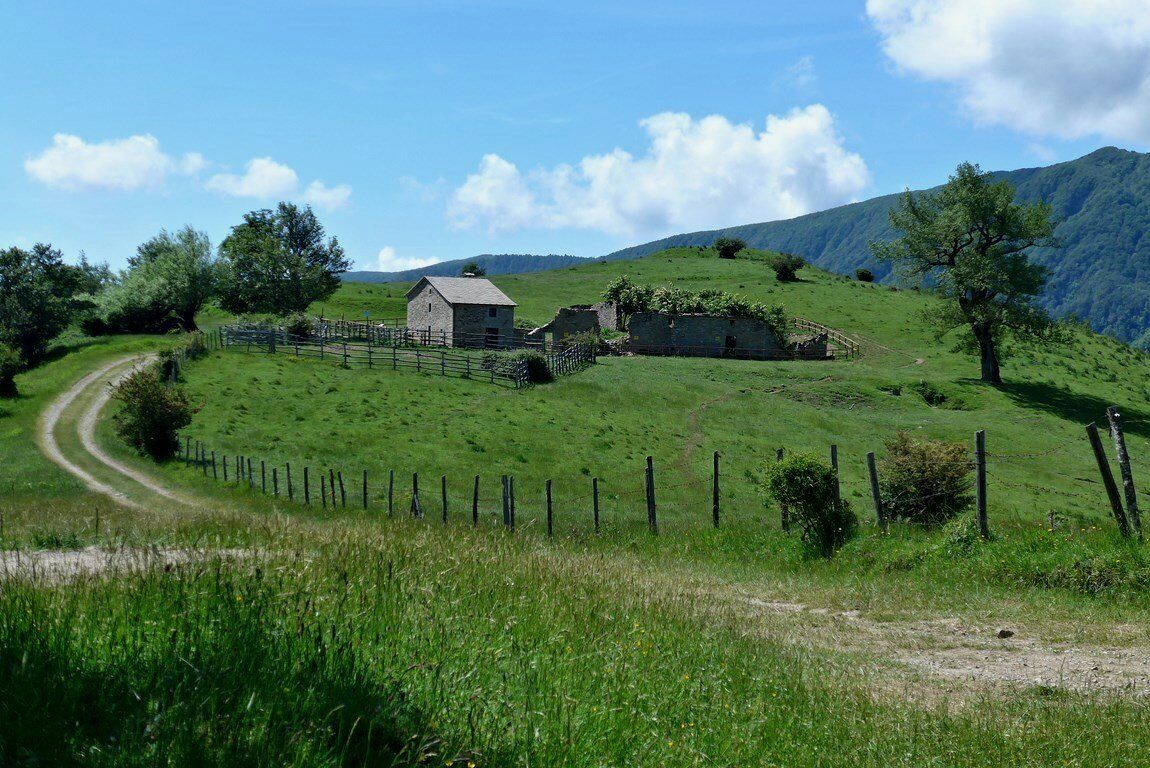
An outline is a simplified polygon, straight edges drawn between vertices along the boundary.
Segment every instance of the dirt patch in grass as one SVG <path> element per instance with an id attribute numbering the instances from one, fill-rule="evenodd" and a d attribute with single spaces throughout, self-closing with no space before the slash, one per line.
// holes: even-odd
<path id="1" fill-rule="evenodd" d="M 932 699 L 941 694 L 955 694 L 960 698 L 1002 686 L 1079 693 L 1105 693 L 1146 696 L 1150 693 L 1150 649 L 1143 647 L 1122 647 L 1049 642 L 1029 634 L 1024 626 L 983 625 L 952 618 L 878 621 L 853 610 L 841 611 L 745 596 L 742 602 L 757 615 L 768 617 L 768 635 L 811 647 L 886 658 L 902 673 L 900 682 L 878 674 L 884 688 L 906 694 L 904 684 L 919 673 L 938 684 L 934 692 L 914 691 L 916 697 Z"/>
<path id="2" fill-rule="evenodd" d="M 249 554 L 243 549 L 210 550 L 140 547 L 108 549 L 93 546 L 79 549 L 53 550 L 14 550 L 0 551 L 0 579 L 29 579 L 55 583 L 78 577 L 106 574 L 117 575 L 151 569 L 169 567 L 184 563 L 215 558 L 238 559 Z"/>

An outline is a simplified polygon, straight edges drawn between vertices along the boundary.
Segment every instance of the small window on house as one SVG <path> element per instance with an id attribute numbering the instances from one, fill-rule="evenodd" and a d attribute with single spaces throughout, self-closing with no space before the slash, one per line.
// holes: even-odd
<path id="1" fill-rule="evenodd" d="M 497 317 L 497 308 L 493 306 L 488 308 L 488 315 L 491 319 Z"/>

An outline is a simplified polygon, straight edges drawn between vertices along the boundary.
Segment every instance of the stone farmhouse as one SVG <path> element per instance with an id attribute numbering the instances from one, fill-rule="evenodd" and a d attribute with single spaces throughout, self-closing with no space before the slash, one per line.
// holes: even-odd
<path id="1" fill-rule="evenodd" d="M 431 339 L 442 337 L 450 346 L 499 349 L 512 347 L 515 338 L 514 321 L 515 303 L 487 279 L 476 277 L 434 277 L 424 276 L 407 293 L 407 327 L 415 332 L 426 331 Z"/>

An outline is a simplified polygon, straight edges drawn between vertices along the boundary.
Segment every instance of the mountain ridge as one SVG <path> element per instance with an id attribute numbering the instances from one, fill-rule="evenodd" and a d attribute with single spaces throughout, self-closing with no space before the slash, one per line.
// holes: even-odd
<path id="1" fill-rule="evenodd" d="M 351 271 L 343 274 L 342 279 L 347 282 L 381 283 L 392 282 L 412 282 L 423 276 L 457 276 L 464 265 L 473 261 L 486 270 L 487 275 L 526 273 L 560 268 L 587 261 L 586 258 L 563 254 L 534 255 L 530 254 L 482 254 L 474 257 L 450 260 L 412 269 L 388 272 L 367 270 Z"/>
<path id="2" fill-rule="evenodd" d="M 1150 155 L 1108 146 L 1082 157 L 1049 166 L 994 172 L 995 179 L 1007 179 L 1015 185 L 1019 201 L 1046 201 L 1052 207 L 1062 248 L 1033 250 L 1034 259 L 1051 269 L 1051 276 L 1040 302 L 1056 316 L 1075 316 L 1089 322 L 1094 329 L 1128 341 L 1150 342 L 1150 238 L 1143 237 L 1150 228 Z M 757 223 L 674 235 L 607 254 L 606 260 L 638 258 L 674 246 L 709 246 L 718 235 L 741 237 L 751 247 L 797 253 L 818 267 L 849 275 L 857 268 L 869 268 L 879 280 L 892 281 L 890 265 L 878 262 L 870 255 L 869 242 L 893 237 L 886 214 L 902 193 L 894 193 L 786 220 Z"/>

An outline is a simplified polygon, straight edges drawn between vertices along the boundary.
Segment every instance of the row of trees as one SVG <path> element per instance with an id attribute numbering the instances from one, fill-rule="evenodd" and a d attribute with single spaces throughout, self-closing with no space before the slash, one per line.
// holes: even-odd
<path id="1" fill-rule="evenodd" d="M 212 299 L 228 312 L 285 315 L 306 310 L 312 302 L 330 297 L 351 265 L 337 239 L 329 237 L 311 209 L 284 202 L 275 209 L 252 211 L 214 250 L 207 235 L 189 226 L 174 233 L 163 231 L 139 246 L 123 272 L 115 275 L 106 265 L 93 265 L 82 259 L 79 265 L 65 264 L 60 251 L 42 243 L 30 249 L 12 248 L 0 251 L 0 394 L 14 394 L 13 376 L 20 370 L 41 362 L 51 341 L 76 321 L 89 333 L 195 331 L 197 314 Z"/>

